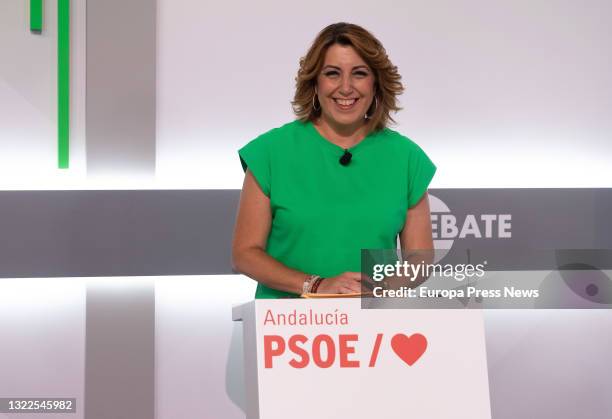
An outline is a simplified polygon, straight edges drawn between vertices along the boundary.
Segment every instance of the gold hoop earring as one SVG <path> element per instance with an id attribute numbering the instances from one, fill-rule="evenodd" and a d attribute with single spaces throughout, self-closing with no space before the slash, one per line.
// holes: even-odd
<path id="1" fill-rule="evenodd" d="M 366 113 L 364 116 L 365 119 L 370 119 L 373 114 L 374 114 L 377 109 L 378 105 L 377 97 L 375 95 L 374 100 L 374 108 L 370 115 L 369 116 L 367 110 Z"/>

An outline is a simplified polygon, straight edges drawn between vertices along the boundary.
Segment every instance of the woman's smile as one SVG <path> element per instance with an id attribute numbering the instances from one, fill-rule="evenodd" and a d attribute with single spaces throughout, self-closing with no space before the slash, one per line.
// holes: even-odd
<path id="1" fill-rule="evenodd" d="M 338 98 L 332 98 L 338 109 L 342 111 L 349 111 L 355 108 L 355 105 L 359 99 L 359 98 L 344 99 Z"/>

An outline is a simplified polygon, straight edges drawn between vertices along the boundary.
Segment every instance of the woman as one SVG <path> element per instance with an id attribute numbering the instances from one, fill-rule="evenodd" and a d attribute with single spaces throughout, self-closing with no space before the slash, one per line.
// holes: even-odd
<path id="1" fill-rule="evenodd" d="M 255 298 L 275 298 L 300 295 L 305 292 L 332 293 L 360 293 L 360 249 L 395 249 L 398 235 L 403 250 L 433 248 L 427 188 L 435 172 L 435 166 L 418 146 L 407 138 L 387 128 L 391 112 L 398 111 L 397 97 L 403 90 L 397 68 L 393 66 L 380 42 L 366 30 L 354 24 L 336 23 L 321 30 L 305 57 L 300 60 L 293 106 L 297 120 L 259 136 L 239 151 L 245 175 L 233 240 L 233 262 L 235 270 L 259 281 Z"/>

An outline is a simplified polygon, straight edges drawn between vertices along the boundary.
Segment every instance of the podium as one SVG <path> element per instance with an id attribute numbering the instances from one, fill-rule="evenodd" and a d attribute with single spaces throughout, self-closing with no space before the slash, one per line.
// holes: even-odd
<path id="1" fill-rule="evenodd" d="M 479 310 L 387 309 L 363 309 L 360 299 L 298 299 L 256 300 L 233 308 L 233 321 L 243 321 L 243 331 L 247 419 L 353 419 L 370 418 L 393 419 L 491 419 L 483 317 Z"/>

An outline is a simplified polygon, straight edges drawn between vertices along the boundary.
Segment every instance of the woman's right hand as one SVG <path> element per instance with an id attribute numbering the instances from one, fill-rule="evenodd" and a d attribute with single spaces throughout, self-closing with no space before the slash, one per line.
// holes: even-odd
<path id="1" fill-rule="evenodd" d="M 345 272 L 337 276 L 323 279 L 318 288 L 316 293 L 325 294 L 340 294 L 357 293 L 361 292 L 361 280 L 362 274 L 359 272 Z"/>

